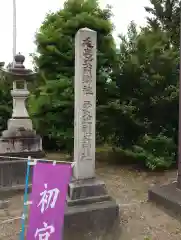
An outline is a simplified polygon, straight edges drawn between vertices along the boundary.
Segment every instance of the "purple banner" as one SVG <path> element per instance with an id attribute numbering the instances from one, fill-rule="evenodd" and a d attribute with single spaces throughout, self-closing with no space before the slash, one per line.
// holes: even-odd
<path id="1" fill-rule="evenodd" d="M 72 171 L 71 168 L 71 164 L 58 164 L 54 165 L 51 163 L 38 163 L 34 167 L 31 199 L 32 203 L 30 207 L 29 219 L 27 232 L 26 239 L 29 240 L 37 239 L 38 240 L 62 240 L 62 232 L 64 221 L 64 214 L 66 198 L 68 186 L 71 176 Z"/>

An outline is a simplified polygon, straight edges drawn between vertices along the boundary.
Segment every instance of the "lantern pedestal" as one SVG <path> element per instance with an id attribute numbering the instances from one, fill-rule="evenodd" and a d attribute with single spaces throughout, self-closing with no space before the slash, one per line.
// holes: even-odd
<path id="1" fill-rule="evenodd" d="M 26 129 L 32 130 L 33 128 L 32 122 L 28 114 L 25 103 L 26 100 L 29 95 L 29 91 L 26 89 L 13 89 L 11 92 L 11 94 L 13 98 L 13 110 L 12 117 L 8 122 L 8 129 L 24 127 Z"/>

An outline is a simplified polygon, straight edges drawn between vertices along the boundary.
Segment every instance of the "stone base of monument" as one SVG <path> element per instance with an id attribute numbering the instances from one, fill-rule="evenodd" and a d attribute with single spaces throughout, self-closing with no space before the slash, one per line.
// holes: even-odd
<path id="1" fill-rule="evenodd" d="M 120 233 L 119 230 L 120 230 L 119 213 L 119 207 L 117 203 L 108 195 L 104 182 L 100 181 L 96 179 L 90 179 L 88 180 L 72 181 L 69 186 L 68 192 L 67 207 L 65 215 L 64 234 L 64 239 L 67 240 L 73 239 L 78 240 L 108 239 L 117 240 Z"/>
<path id="2" fill-rule="evenodd" d="M 149 190 L 148 194 L 148 198 L 149 200 L 158 204 L 163 207 L 169 214 L 173 213 L 177 215 L 180 214 L 181 214 L 181 189 L 180 191 L 177 187 L 177 182 L 174 182 L 169 184 L 160 186 L 156 186 Z"/>

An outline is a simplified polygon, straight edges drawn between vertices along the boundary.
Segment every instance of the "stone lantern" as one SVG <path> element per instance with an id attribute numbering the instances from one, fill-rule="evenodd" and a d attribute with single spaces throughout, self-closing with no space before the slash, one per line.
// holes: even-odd
<path id="1" fill-rule="evenodd" d="M 2 136 L 0 140 L 0 154 L 15 155 L 20 156 L 34 156 L 39 157 L 43 155 L 42 146 L 42 141 L 40 136 L 36 134 L 36 132 L 33 128 L 32 121 L 29 116 L 28 112 L 26 108 L 26 100 L 29 95 L 29 92 L 27 86 L 27 82 L 32 80 L 36 73 L 35 73 L 29 69 L 26 69 L 23 64 L 25 60 L 25 57 L 19 53 L 19 54 L 14 57 L 14 63 L 9 65 L 9 66 L 6 70 L 4 69 L 2 70 L 7 78 L 11 80 L 13 84 L 13 90 L 12 88 L 11 93 L 13 100 L 13 105 L 12 118 L 8 120 L 7 126 L 7 130 L 3 131 Z"/>

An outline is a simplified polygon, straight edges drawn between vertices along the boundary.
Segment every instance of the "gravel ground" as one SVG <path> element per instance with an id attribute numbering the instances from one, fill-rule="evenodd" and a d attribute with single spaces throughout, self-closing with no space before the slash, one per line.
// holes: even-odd
<path id="1" fill-rule="evenodd" d="M 150 240 L 181 240 L 181 226 L 179 221 L 166 214 L 162 210 L 158 208 L 153 204 L 147 201 L 148 194 L 148 188 L 156 184 L 163 184 L 175 180 L 176 175 L 176 171 L 170 171 L 163 173 L 150 173 L 137 171 L 133 169 L 109 166 L 102 165 L 98 167 L 97 172 L 101 179 L 102 179 L 106 182 L 109 193 L 115 198 L 120 205 L 121 219 L 122 232 L 119 240 L 144 240 L 148 238 Z"/>
<path id="2" fill-rule="evenodd" d="M 22 213 L 23 205 L 23 195 L 17 195 L 10 199 L 9 200 L 9 205 L 8 209 L 0 209 L 0 240 L 14 240 L 19 239 L 20 228 L 21 226 L 21 221 L 20 217 Z"/>
<path id="3" fill-rule="evenodd" d="M 120 223 L 122 227 L 122 232 L 119 240 L 145 240 L 147 236 L 149 240 L 181 240 L 181 226 L 179 221 L 168 215 L 151 203 L 147 202 L 147 192 L 149 187 L 155 184 L 161 184 L 175 180 L 176 172 L 174 171 L 170 171 L 163 173 L 153 173 L 141 172 L 130 168 L 115 166 L 110 166 L 103 164 L 99 164 L 97 167 L 97 173 L 100 178 L 105 181 L 109 192 L 117 201 L 120 205 L 121 218 Z M 20 228 L 20 218 L 23 204 L 23 195 L 11 197 L 8 209 L 4 210 L 0 210 L 0 240 L 14 240 L 18 239 Z M 13 218 L 18 218 L 11 222 L 7 222 Z"/>

